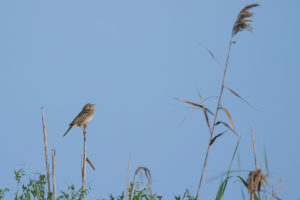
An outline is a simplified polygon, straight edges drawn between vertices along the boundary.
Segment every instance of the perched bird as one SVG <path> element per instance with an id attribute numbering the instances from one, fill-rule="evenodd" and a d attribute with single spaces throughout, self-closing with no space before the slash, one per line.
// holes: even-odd
<path id="1" fill-rule="evenodd" d="M 87 123 L 92 120 L 93 116 L 94 116 L 94 112 L 95 108 L 93 107 L 96 105 L 88 103 L 84 106 L 82 110 L 69 125 L 69 127 L 65 134 L 62 136 L 65 136 L 73 127 L 80 126 L 82 128 L 81 126 L 86 127 Z"/>

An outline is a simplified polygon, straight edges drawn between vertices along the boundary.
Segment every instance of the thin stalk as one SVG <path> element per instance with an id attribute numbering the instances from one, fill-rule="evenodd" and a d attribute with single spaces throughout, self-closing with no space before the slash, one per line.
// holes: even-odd
<path id="1" fill-rule="evenodd" d="M 81 152 L 81 173 L 83 173 L 83 152 Z"/>
<path id="2" fill-rule="evenodd" d="M 86 127 L 85 125 L 83 131 L 84 139 L 83 154 L 83 161 L 82 176 L 82 191 L 83 193 L 82 200 L 84 199 L 85 190 L 86 176 Z"/>
<path id="3" fill-rule="evenodd" d="M 132 186 L 131 196 L 130 200 L 133 200 L 134 193 L 135 189 L 136 181 L 136 174 L 134 175 L 133 188 Z"/>
<path id="4" fill-rule="evenodd" d="M 41 108 L 42 116 L 43 131 L 44 137 L 44 146 L 45 152 L 46 168 L 47 173 L 48 189 L 48 193 L 52 192 L 51 191 L 50 182 L 49 164 L 48 160 L 47 145 L 47 140 L 46 129 L 44 117 L 44 109 L 43 107 Z"/>
<path id="5" fill-rule="evenodd" d="M 131 158 L 131 154 L 130 152 L 129 158 L 127 172 L 127 178 L 126 183 L 127 181 L 126 186 L 126 200 L 130 199 L 129 198 L 129 194 L 130 180 L 130 174 L 131 166 L 131 162 L 132 156 Z"/>
<path id="6" fill-rule="evenodd" d="M 256 155 L 255 140 L 253 131 L 253 127 L 251 127 L 252 138 L 253 144 L 254 158 L 256 170 L 258 170 L 257 163 Z"/>
<path id="7" fill-rule="evenodd" d="M 53 192 L 54 200 L 56 200 L 56 184 L 55 169 L 55 156 L 56 152 L 55 149 L 52 149 L 52 174 L 53 188 Z"/>
<path id="8" fill-rule="evenodd" d="M 228 51 L 227 58 L 225 66 L 224 72 L 221 89 L 220 92 L 218 100 L 217 108 L 215 113 L 214 122 L 212 128 L 208 145 L 206 153 L 205 159 L 202 170 L 200 181 L 198 188 L 197 195 L 196 194 L 196 199 L 198 200 L 199 198 L 200 191 L 203 180 L 205 169 L 206 167 L 209 154 L 211 145 L 210 144 L 211 141 L 214 135 L 215 126 L 219 111 L 220 105 L 221 105 L 221 101 L 223 94 L 225 83 L 224 85 L 228 66 L 230 55 L 232 44 L 233 34 L 232 34 L 229 45 Z"/>
<path id="9" fill-rule="evenodd" d="M 90 158 L 86 158 L 86 160 L 93 170 L 97 170 L 96 169 L 95 167 L 89 159 Z"/>

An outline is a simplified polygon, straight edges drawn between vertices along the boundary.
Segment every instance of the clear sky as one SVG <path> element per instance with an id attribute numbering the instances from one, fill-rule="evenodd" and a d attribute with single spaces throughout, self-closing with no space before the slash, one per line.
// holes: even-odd
<path id="1" fill-rule="evenodd" d="M 1 131 L 0 150 L 1 154 L 0 187 L 16 188 L 13 178 L 13 170 L 23 168 L 27 173 L 26 177 L 34 177 L 38 173 L 45 173 L 42 126 L 40 108 L 44 105 L 49 150 L 55 147 L 57 152 L 56 169 L 58 191 L 65 190 L 69 184 L 81 185 L 80 158 L 82 147 L 82 131 L 75 127 L 66 137 L 62 137 L 69 124 L 87 102 L 96 104 L 96 112 L 93 120 L 88 127 L 88 156 L 96 167 L 96 172 L 88 168 L 87 183 L 92 189 L 89 199 L 106 198 L 110 193 L 119 194 L 125 189 L 128 158 L 132 153 L 132 173 L 139 166 L 146 166 L 151 170 L 153 181 L 153 190 L 168 199 L 189 189 L 196 194 L 209 137 L 202 111 L 193 109 L 189 105 L 176 101 L 174 97 L 199 102 L 197 91 L 204 97 L 218 95 L 222 77 L 222 71 L 198 42 L 205 44 L 224 65 L 233 22 L 238 13 L 245 5 L 257 2 L 230 0 L 225 1 L 133 0 L 118 1 L 104 0 L 62 0 L 40 1 L 36 0 L 18 1 L 2 0 L 0 4 L 0 76 L 1 98 L 0 111 Z M 257 112 L 228 92 L 224 96 L 223 106 L 230 110 L 238 133 L 242 136 L 240 145 L 241 165 L 242 170 L 254 170 L 254 165 L 250 127 L 254 127 L 259 166 L 263 161 L 266 148 L 270 172 L 270 186 L 277 184 L 281 177 L 285 177 L 279 195 L 284 199 L 296 199 L 300 197 L 299 184 L 299 100 L 299 54 L 300 38 L 299 20 L 300 0 L 282 1 L 269 1 L 259 1 L 261 7 L 253 9 L 253 32 L 243 32 L 237 35 L 232 51 L 226 84 L 256 107 Z M 235 145 L 234 135 L 228 132 L 214 143 L 209 159 L 200 199 L 214 199 L 220 180 L 206 181 L 227 171 Z M 224 199 L 241 199 L 239 182 L 231 180 Z M 213 111 L 217 102 L 213 98 L 205 102 Z M 248 172 L 242 172 L 245 179 Z M 220 119 L 227 120 L 223 114 Z M 237 169 L 236 161 L 233 168 Z"/>

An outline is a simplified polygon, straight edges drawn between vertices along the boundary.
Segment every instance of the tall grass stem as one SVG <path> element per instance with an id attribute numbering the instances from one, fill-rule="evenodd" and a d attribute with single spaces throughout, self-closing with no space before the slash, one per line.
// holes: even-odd
<path id="1" fill-rule="evenodd" d="M 47 144 L 47 138 L 46 129 L 44 115 L 44 108 L 42 107 L 41 106 L 42 118 L 43 129 L 44 141 L 45 156 L 46 164 L 47 177 L 48 189 L 48 193 L 50 193 L 51 192 L 50 181 L 49 164 L 48 159 Z"/>
<path id="2" fill-rule="evenodd" d="M 203 180 L 204 174 L 206 167 L 209 154 L 211 145 L 210 144 L 210 143 L 212 139 L 214 134 L 215 126 L 217 119 L 219 111 L 220 105 L 221 105 L 221 101 L 223 94 L 225 82 L 226 75 L 229 61 L 230 57 L 230 55 L 232 44 L 233 35 L 232 35 L 230 40 L 229 45 L 226 62 L 223 77 L 222 84 L 218 100 L 218 102 L 214 118 L 214 122 L 212 128 L 208 145 L 206 153 L 205 159 L 202 170 L 201 175 L 200 182 L 199 184 L 197 193 L 196 198 L 198 200 Z"/>
<path id="3" fill-rule="evenodd" d="M 56 200 L 56 184 L 55 169 L 55 156 L 56 152 L 55 149 L 52 149 L 52 174 L 53 190 L 53 194 L 54 200 Z"/>

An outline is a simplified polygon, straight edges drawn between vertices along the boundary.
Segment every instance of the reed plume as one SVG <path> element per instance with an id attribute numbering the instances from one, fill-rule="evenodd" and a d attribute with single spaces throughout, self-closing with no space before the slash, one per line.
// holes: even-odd
<path id="1" fill-rule="evenodd" d="M 258 4 L 252 4 L 244 7 L 240 12 L 234 24 L 232 32 L 232 37 L 238 33 L 246 29 L 247 30 L 251 32 L 252 32 L 253 27 L 252 29 L 250 22 L 254 21 L 249 19 L 249 18 L 253 16 L 253 13 L 249 11 L 252 8 L 257 7 L 260 5 Z"/>

